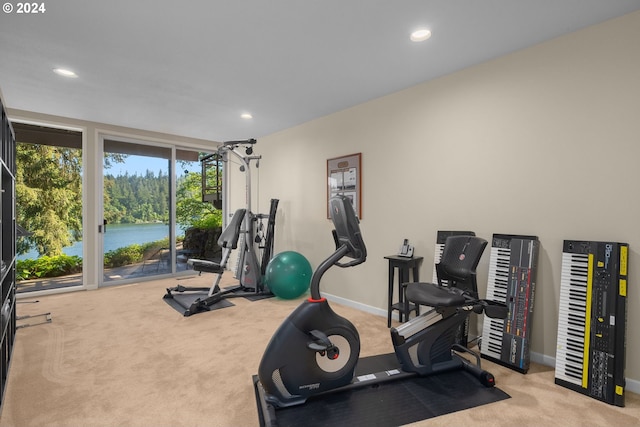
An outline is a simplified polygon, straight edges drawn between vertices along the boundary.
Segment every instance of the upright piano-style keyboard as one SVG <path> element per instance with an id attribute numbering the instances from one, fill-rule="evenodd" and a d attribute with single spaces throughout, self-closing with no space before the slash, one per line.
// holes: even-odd
<path id="1" fill-rule="evenodd" d="M 524 373 L 528 371 L 530 362 L 529 351 L 529 343 L 531 331 L 539 242 L 536 236 L 524 236 L 500 234 L 494 234 L 492 241 L 486 299 L 504 303 L 509 307 L 507 319 L 493 319 L 485 316 L 483 326 L 481 352 L 482 357 Z"/>
<path id="2" fill-rule="evenodd" d="M 618 406 L 624 406 L 626 317 L 627 303 L 627 271 L 628 247 L 626 243 L 565 240 L 563 244 L 555 376 L 555 383 L 599 400 Z"/>

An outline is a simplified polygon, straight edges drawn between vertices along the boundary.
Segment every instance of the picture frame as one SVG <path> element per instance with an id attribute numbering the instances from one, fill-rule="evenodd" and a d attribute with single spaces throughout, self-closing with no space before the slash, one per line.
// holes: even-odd
<path id="1" fill-rule="evenodd" d="M 361 152 L 349 155 L 327 159 L 327 218 L 330 218 L 329 205 L 329 201 L 334 195 L 342 194 L 351 200 L 356 216 L 362 220 L 362 199 L 361 195 L 362 191 L 361 168 Z"/>

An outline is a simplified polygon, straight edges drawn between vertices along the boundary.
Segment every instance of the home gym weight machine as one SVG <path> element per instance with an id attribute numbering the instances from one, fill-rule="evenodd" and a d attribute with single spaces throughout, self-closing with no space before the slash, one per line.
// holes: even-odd
<path id="1" fill-rule="evenodd" d="M 180 285 L 168 289 L 163 298 L 175 308 L 181 307 L 185 316 L 212 309 L 225 298 L 242 297 L 258 299 L 273 295 L 263 280 L 267 265 L 273 254 L 275 223 L 278 199 L 271 199 L 269 214 L 254 214 L 251 210 L 251 162 L 255 160 L 255 167 L 259 167 L 260 155 L 253 155 L 253 146 L 257 141 L 253 139 L 237 141 L 226 141 L 213 153 L 201 158 L 203 202 L 212 202 L 217 209 L 223 208 L 224 190 L 220 174 L 231 162 L 230 155 L 240 162 L 240 171 L 245 173 L 246 208 L 236 210 L 229 223 L 222 232 L 217 243 L 222 249 L 222 258 L 218 261 L 191 258 L 187 261 L 194 271 L 216 273 L 216 279 L 211 287 L 187 287 Z M 222 289 L 219 285 L 232 251 L 240 247 L 236 264 L 235 277 L 239 281 L 238 285 Z M 185 295 L 195 296 L 195 298 L 184 298 Z M 244 147 L 244 155 L 238 151 Z M 268 222 L 264 231 L 264 220 Z M 261 252 L 260 259 L 257 251 Z"/>
<path id="2" fill-rule="evenodd" d="M 475 283 L 475 270 L 486 245 L 487 241 L 474 236 L 451 237 L 447 240 L 441 261 L 438 265 L 438 280 L 448 280 L 449 287 L 431 283 L 411 283 L 407 289 L 407 297 L 414 303 L 434 308 L 390 331 L 396 357 L 394 362 L 370 373 L 353 375 L 359 362 L 360 342 L 358 331 L 350 321 L 334 312 L 319 291 L 321 277 L 331 266 L 350 267 L 365 262 L 367 253 L 356 216 L 349 200 L 343 196 L 336 196 L 330 199 L 330 212 L 334 227 L 335 252 L 319 265 L 311 279 L 311 296 L 289 315 L 276 331 L 264 352 L 254 384 L 258 398 L 259 411 L 266 425 L 275 425 L 276 409 L 304 404 L 308 398 L 375 385 L 390 381 L 400 381 L 418 376 L 428 376 L 459 369 L 468 372 L 487 388 L 496 384 L 492 374 L 480 368 L 480 357 L 470 350 L 455 343 L 456 332 L 472 312 L 498 318 L 506 318 L 507 305 L 479 298 L 472 288 Z M 475 355 L 475 364 L 460 356 L 463 352 Z"/>

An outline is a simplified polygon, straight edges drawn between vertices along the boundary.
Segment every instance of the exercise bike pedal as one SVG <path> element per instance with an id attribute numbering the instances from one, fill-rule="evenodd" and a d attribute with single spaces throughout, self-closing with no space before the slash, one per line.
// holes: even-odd
<path id="1" fill-rule="evenodd" d="M 334 360 L 339 357 L 339 349 L 333 345 L 326 335 L 320 331 L 317 330 L 313 330 L 309 332 L 313 340 L 307 343 L 307 347 L 312 350 L 318 352 L 322 357 L 326 354 L 329 359 Z"/>

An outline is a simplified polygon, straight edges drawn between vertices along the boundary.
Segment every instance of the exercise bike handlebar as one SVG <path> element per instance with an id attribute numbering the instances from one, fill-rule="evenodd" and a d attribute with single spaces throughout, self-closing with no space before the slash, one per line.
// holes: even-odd
<path id="1" fill-rule="evenodd" d="M 311 298 L 317 300 L 321 298 L 319 289 L 320 281 L 324 273 L 331 267 L 335 265 L 343 268 L 350 267 L 360 264 L 366 261 L 367 251 L 359 227 L 359 221 L 352 207 L 350 200 L 343 195 L 338 195 L 330 198 L 330 210 L 331 218 L 335 228 L 332 232 L 336 247 L 336 251 L 320 264 L 313 274 L 310 285 Z M 353 258 L 348 262 L 339 262 L 344 257 Z"/>
<path id="2" fill-rule="evenodd" d="M 337 248 L 344 244 L 348 247 L 348 251 L 345 255 L 355 260 L 355 263 L 348 263 L 352 266 L 366 261 L 367 252 L 365 244 L 360 230 L 358 217 L 356 215 L 350 199 L 340 193 L 330 199 L 330 213 L 332 221 L 334 225 L 333 236 Z"/>
<path id="3" fill-rule="evenodd" d="M 347 243 L 341 243 L 341 242 L 335 229 L 332 232 L 337 251 L 340 248 L 341 244 L 347 246 L 347 252 L 344 256 L 355 258 L 349 262 L 343 263 L 339 261 L 334 262 L 334 265 L 338 266 L 343 268 L 350 267 L 360 264 L 366 261 L 366 250 L 364 251 L 357 249 L 364 247 L 364 243 L 359 233 L 354 236 L 354 238 L 358 243 L 355 245 L 350 245 Z"/>

